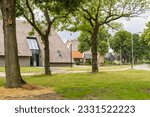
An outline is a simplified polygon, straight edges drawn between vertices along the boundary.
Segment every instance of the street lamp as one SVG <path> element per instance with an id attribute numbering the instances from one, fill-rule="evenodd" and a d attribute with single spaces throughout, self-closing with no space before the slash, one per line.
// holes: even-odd
<path id="1" fill-rule="evenodd" d="M 132 35 L 131 44 L 131 60 L 132 58 L 131 63 L 131 69 L 134 69 L 134 47 L 133 43 L 134 39 L 134 35 Z M 140 35 L 142 33 L 140 32 L 136 33 Z"/>
<path id="2" fill-rule="evenodd" d="M 131 60 L 132 58 L 131 63 L 131 69 L 134 69 L 134 54 L 133 41 L 133 37 L 132 35 L 131 44 Z"/>
<path id="3" fill-rule="evenodd" d="M 72 33 L 70 33 L 70 44 L 69 42 L 70 48 L 70 57 L 71 69 L 73 67 L 72 58 L 72 40 L 71 39 Z"/>

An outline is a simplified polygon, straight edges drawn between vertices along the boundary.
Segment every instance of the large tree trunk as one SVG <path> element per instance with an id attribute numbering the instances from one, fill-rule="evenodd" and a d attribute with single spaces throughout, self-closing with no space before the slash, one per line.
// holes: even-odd
<path id="1" fill-rule="evenodd" d="M 95 27 L 94 30 L 92 37 L 92 46 L 91 44 L 92 48 L 91 47 L 92 55 L 92 72 L 95 72 L 93 73 L 98 72 L 98 67 L 97 54 L 97 36 L 99 28 L 100 27 Z"/>
<path id="2" fill-rule="evenodd" d="M 6 87 L 9 88 L 17 88 L 21 87 L 22 84 L 25 84 L 25 80 L 24 82 L 20 74 L 20 68 L 18 58 L 18 53 L 16 37 L 16 23 L 15 16 L 16 0 L 2 0 L 2 11 L 3 21 L 4 39 L 5 57 L 5 62 L 6 80 Z"/>
<path id="3" fill-rule="evenodd" d="M 45 40 L 45 44 L 44 42 L 45 46 L 44 51 L 45 51 L 44 54 L 45 62 L 44 60 L 45 64 L 45 75 L 51 75 L 50 64 L 50 57 L 49 44 L 49 40 L 47 36 L 44 40 Z"/>

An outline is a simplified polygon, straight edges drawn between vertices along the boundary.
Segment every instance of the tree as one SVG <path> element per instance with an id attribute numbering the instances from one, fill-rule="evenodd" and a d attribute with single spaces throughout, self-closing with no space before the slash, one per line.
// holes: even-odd
<path id="1" fill-rule="evenodd" d="M 16 23 L 15 19 L 16 13 L 16 0 L 0 0 L 2 15 L 3 19 L 3 23 L 4 39 L 5 58 L 5 63 L 6 81 L 6 85 L 4 85 L 8 88 L 18 88 L 22 86 L 22 85 L 26 83 L 22 78 L 20 74 L 20 68 L 18 58 L 17 42 L 16 39 Z"/>
<path id="2" fill-rule="evenodd" d="M 134 63 L 137 63 L 145 58 L 145 54 L 146 56 L 148 51 L 147 48 L 148 50 L 147 46 L 148 47 L 143 38 L 142 36 L 142 38 L 138 35 L 140 34 L 133 34 L 133 46 L 134 54 L 133 52 L 134 56 Z"/>
<path id="3" fill-rule="evenodd" d="M 129 32 L 125 30 L 121 30 L 119 31 L 115 34 L 113 38 L 111 38 L 110 42 L 110 46 L 114 51 L 115 52 L 119 54 L 120 56 L 120 61 L 121 63 L 125 63 L 129 62 L 131 57 L 130 58 L 131 52 L 131 46 L 132 34 Z"/>
<path id="4" fill-rule="evenodd" d="M 146 44 L 146 45 L 150 46 L 150 22 L 146 24 L 146 28 L 143 33 L 142 36 L 143 37 Z"/>
<path id="5" fill-rule="evenodd" d="M 146 58 L 144 59 L 150 60 L 150 21 L 146 26 L 146 28 L 141 36 L 140 42 L 141 41 L 143 45 L 142 46 L 144 47 L 143 54 L 143 58 Z"/>
<path id="6" fill-rule="evenodd" d="M 121 62 L 125 63 L 130 62 L 131 62 L 131 42 L 132 40 L 130 39 L 133 39 L 133 51 L 134 63 L 137 63 L 144 59 L 145 59 L 149 52 L 148 46 L 144 40 L 144 38 L 142 35 L 140 38 L 139 34 L 135 34 L 131 35 L 131 33 L 124 30 L 120 30 L 122 31 L 118 31 L 115 35 L 110 41 L 110 45 L 111 47 L 114 51 L 116 53 L 120 54 L 120 58 Z"/>
<path id="7" fill-rule="evenodd" d="M 110 35 L 107 30 L 103 27 L 103 30 L 102 27 L 99 31 L 97 41 L 97 48 L 98 46 L 97 52 L 98 52 L 102 55 L 103 55 L 108 52 L 108 39 L 110 36 Z M 78 36 L 79 44 L 78 48 L 80 52 L 82 52 L 89 51 L 91 48 L 92 43 L 91 45 L 90 33 L 87 33 L 85 30 L 83 33 L 82 31 L 79 37 Z"/>
<path id="8" fill-rule="evenodd" d="M 51 74 L 50 68 L 49 57 L 50 59 L 49 42 L 49 35 L 50 37 L 52 27 L 54 28 L 58 26 L 59 26 L 61 20 L 63 22 L 68 17 L 70 12 L 73 12 L 80 3 L 80 1 L 70 0 L 72 1 L 65 0 L 61 1 L 63 0 L 37 0 L 39 1 L 31 0 L 19 0 L 17 1 L 18 15 L 22 16 L 29 22 L 39 35 L 44 45 L 44 49 L 45 67 L 45 74 L 47 75 Z M 70 5 L 69 7 L 67 4 L 67 3 Z"/>
<path id="9" fill-rule="evenodd" d="M 78 30 L 82 30 L 89 31 L 87 28 L 91 27 L 90 28 L 90 32 L 92 47 L 91 45 L 92 57 L 92 72 L 98 72 L 97 61 L 97 38 L 98 32 L 100 28 L 101 27 L 105 25 L 111 26 L 111 22 L 112 22 L 123 17 L 129 18 L 138 16 L 139 15 L 144 12 L 145 9 L 147 9 L 149 0 L 85 0 L 85 2 L 83 6 L 78 10 L 78 13 L 76 13 L 76 19 L 75 23 L 74 23 Z M 83 27 L 86 25 L 88 27 Z"/>

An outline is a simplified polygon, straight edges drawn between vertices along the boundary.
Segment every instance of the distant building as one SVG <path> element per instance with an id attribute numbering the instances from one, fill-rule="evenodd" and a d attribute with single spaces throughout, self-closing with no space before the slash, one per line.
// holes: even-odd
<path id="1" fill-rule="evenodd" d="M 22 21 L 17 21 L 16 24 L 17 39 L 18 49 L 18 54 L 19 62 L 21 66 L 44 66 L 44 46 L 37 33 L 35 35 L 31 36 L 29 36 L 29 33 L 32 29 L 31 25 Z M 66 44 L 63 41 L 56 32 L 52 29 L 52 32 L 49 38 L 50 47 L 49 45 L 50 53 L 50 62 L 60 62 L 58 63 L 65 62 L 70 62 L 70 51 Z M 4 61 L 5 54 L 4 56 L 4 40 L 2 26 L 2 21 L 0 21 L 0 66 L 4 66 L 5 62 Z"/>
<path id="2" fill-rule="evenodd" d="M 81 53 L 78 51 L 73 51 L 72 53 L 72 57 L 75 63 L 79 65 L 81 63 L 83 63 L 83 53 Z"/>
<path id="3" fill-rule="evenodd" d="M 80 53 L 78 49 L 79 41 L 76 39 L 72 40 L 68 40 L 66 43 L 70 49 L 71 48 L 72 48 L 72 58 L 75 63 L 77 64 L 81 63 L 79 64 L 91 64 L 92 56 L 92 55 L 91 51 L 87 51 L 82 53 L 81 52 Z M 104 56 L 103 56 L 99 54 L 98 55 L 98 65 L 103 64 L 104 64 Z M 71 46 L 70 45 L 71 43 Z"/>

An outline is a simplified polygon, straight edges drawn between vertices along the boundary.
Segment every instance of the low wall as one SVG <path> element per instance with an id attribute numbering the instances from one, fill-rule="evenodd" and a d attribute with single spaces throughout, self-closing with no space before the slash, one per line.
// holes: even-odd
<path id="1" fill-rule="evenodd" d="M 69 62 L 50 62 L 50 67 L 72 67 L 73 65 L 73 63 Z"/>
<path id="2" fill-rule="evenodd" d="M 19 57 L 19 62 L 20 66 L 22 66 L 26 67 L 30 66 L 30 57 Z M 4 56 L 0 56 L 0 66 L 3 67 L 5 66 L 5 61 Z"/>

